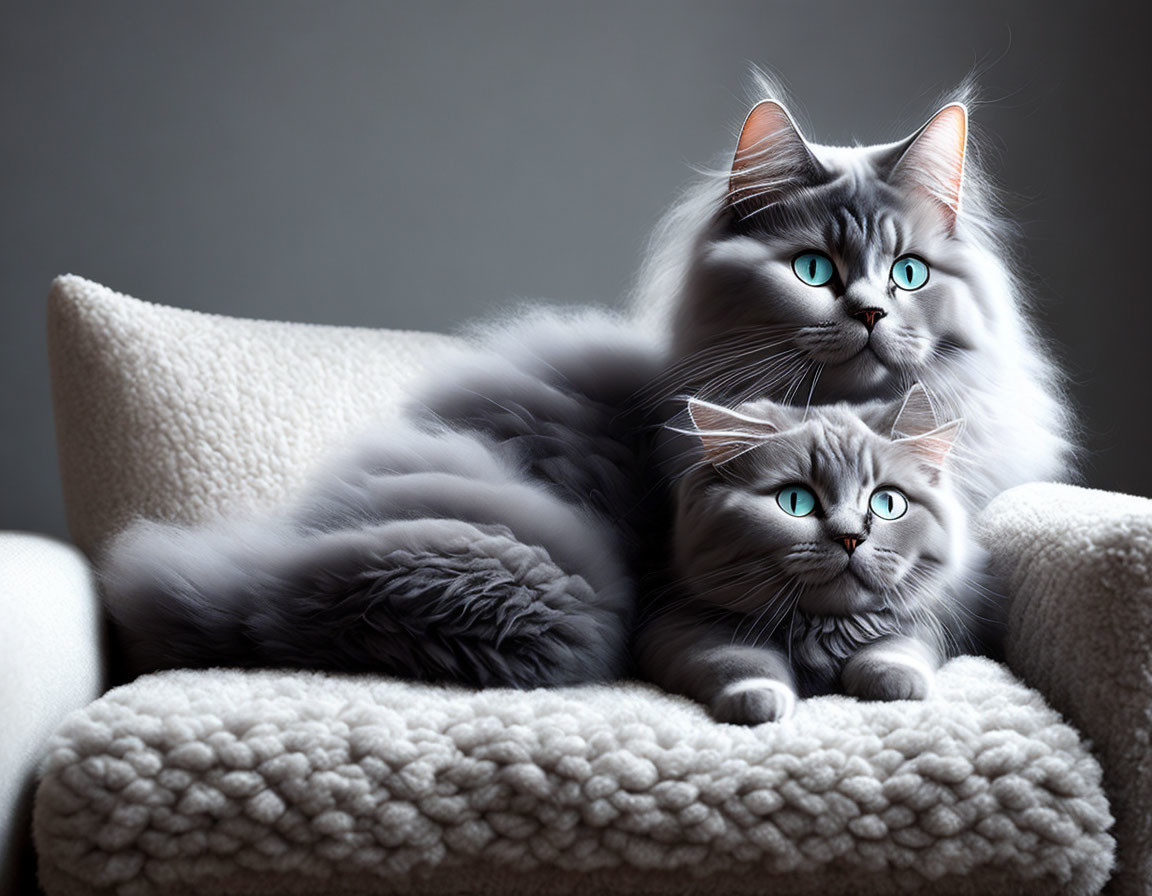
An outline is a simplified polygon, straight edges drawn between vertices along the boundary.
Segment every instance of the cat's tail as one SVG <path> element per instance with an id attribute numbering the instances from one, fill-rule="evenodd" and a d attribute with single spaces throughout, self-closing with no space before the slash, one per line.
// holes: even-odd
<path id="1" fill-rule="evenodd" d="M 118 627 L 131 667 L 138 672 L 175 666 L 251 665 L 256 651 L 247 622 L 254 602 L 265 599 L 277 580 L 276 571 L 298 547 L 299 536 L 276 521 L 231 521 L 194 529 L 140 519 L 110 542 L 97 569 L 107 612 Z"/>
<path id="2" fill-rule="evenodd" d="M 192 530 L 141 521 L 113 542 L 101 574 L 110 614 L 127 636 L 129 655 L 137 670 L 182 666 L 287 666 L 389 674 L 415 679 L 523 687 L 615 679 L 625 672 L 631 589 L 627 576 L 607 577 L 601 564 L 590 581 L 543 547 L 524 543 L 505 525 L 438 518 L 408 518 L 340 531 L 306 531 L 278 521 L 236 522 Z"/>

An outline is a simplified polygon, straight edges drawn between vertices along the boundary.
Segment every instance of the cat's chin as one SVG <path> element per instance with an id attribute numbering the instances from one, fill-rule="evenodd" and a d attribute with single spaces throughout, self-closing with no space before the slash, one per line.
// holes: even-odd
<path id="1" fill-rule="evenodd" d="M 899 386 L 901 381 L 897 373 L 886 365 L 870 347 L 866 346 L 862 351 L 844 360 L 825 362 L 818 382 L 819 392 L 824 394 L 828 400 L 870 399 L 879 394 L 884 394 Z"/>
<path id="2" fill-rule="evenodd" d="M 797 607 L 806 614 L 818 616 L 849 616 L 882 610 L 885 605 L 882 596 L 874 592 L 849 571 L 845 572 L 828 581 L 812 585 L 806 585 Z"/>

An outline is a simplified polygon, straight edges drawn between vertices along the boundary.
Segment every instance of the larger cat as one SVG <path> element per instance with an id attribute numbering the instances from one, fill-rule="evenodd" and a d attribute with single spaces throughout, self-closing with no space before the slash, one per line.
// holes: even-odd
<path id="1" fill-rule="evenodd" d="M 1055 369 L 1026 320 L 1023 294 L 994 213 L 991 190 L 973 155 L 964 92 L 905 140 L 878 146 L 832 147 L 806 142 L 769 82 L 763 81 L 766 96 L 746 117 L 730 169 L 702 184 L 668 215 L 645 269 L 638 302 L 643 308 L 665 308 L 671 320 L 673 366 L 664 389 L 730 403 L 764 396 L 795 404 L 892 400 L 917 381 L 929 389 L 941 419 L 963 418 L 967 425 L 957 452 L 969 461 L 962 495 L 975 508 L 1014 484 L 1069 476 L 1069 420 Z"/>
<path id="2" fill-rule="evenodd" d="M 949 104 L 909 140 L 882 147 L 841 149 L 807 145 L 778 101 L 767 99 L 749 115 L 723 186 L 709 183 L 675 214 L 647 266 L 647 295 L 665 291 L 675 310 L 671 338 L 642 325 L 589 319 L 538 323 L 492 340 L 467 368 L 435 373 L 403 425 L 381 425 L 360 453 L 330 467 L 303 498 L 277 516 L 192 530 L 140 522 L 113 544 L 102 573 L 110 611 L 138 647 L 141 665 L 284 664 L 381 671 L 418 678 L 524 686 L 612 678 L 627 669 L 626 644 L 642 536 L 660 525 L 645 436 L 670 398 L 689 390 L 716 401 L 762 395 L 799 403 L 890 398 L 918 379 L 943 399 L 942 415 L 969 421 L 957 453 L 972 459 L 962 495 L 973 507 L 1018 481 L 1062 476 L 1066 467 L 1065 417 L 1050 366 L 1023 321 L 1018 295 L 988 224 L 981 180 L 968 162 L 965 107 Z"/>

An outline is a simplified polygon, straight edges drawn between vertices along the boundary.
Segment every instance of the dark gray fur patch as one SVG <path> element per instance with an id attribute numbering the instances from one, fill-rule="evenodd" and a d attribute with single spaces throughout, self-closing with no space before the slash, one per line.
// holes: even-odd
<path id="1" fill-rule="evenodd" d="M 506 332 L 488 334 L 487 346 L 439 367 L 405 417 L 370 432 L 355 449 L 328 462 L 291 506 L 259 518 L 190 529 L 139 521 L 113 542 L 100 572 L 108 606 L 130 645 L 136 671 L 169 666 L 287 666 L 390 674 L 421 680 L 528 687 L 611 680 L 628 668 L 627 641 L 634 606 L 638 516 L 645 503 L 643 428 L 630 398 L 653 377 L 662 360 L 650 341 L 606 316 L 587 314 L 575 319 L 540 317 Z"/>

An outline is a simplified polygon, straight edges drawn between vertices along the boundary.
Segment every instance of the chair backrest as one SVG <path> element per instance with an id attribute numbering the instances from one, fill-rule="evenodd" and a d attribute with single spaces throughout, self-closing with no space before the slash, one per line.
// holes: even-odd
<path id="1" fill-rule="evenodd" d="M 281 500 L 299 483 L 323 454 L 376 419 L 393 414 L 404 395 L 404 384 L 437 356 L 450 352 L 458 340 L 435 334 L 238 319 L 161 306 L 134 299 L 73 275 L 56 279 L 49 298 L 48 340 L 62 485 L 71 536 L 90 557 L 131 519 L 142 516 L 187 524 Z"/>

